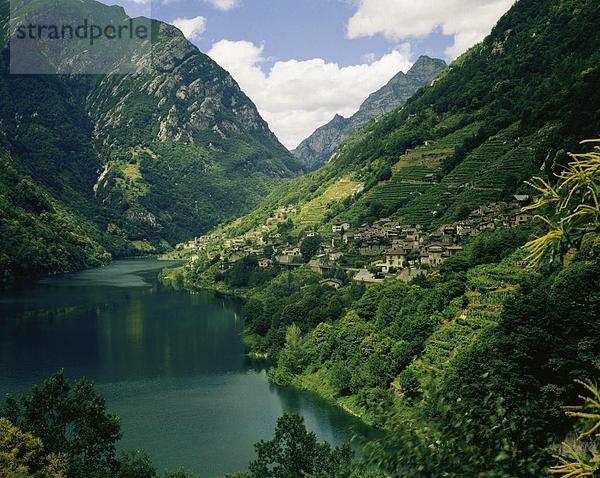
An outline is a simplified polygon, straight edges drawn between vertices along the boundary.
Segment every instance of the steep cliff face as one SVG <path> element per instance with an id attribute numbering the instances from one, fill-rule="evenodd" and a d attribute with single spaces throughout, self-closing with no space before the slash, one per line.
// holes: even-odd
<path id="1" fill-rule="evenodd" d="M 136 72 L 124 76 L 112 75 L 103 77 L 91 90 L 87 104 L 87 110 L 95 122 L 96 137 L 106 146 L 134 145 L 140 142 L 158 142 L 179 141 L 208 145 L 207 139 L 212 135 L 215 140 L 227 138 L 236 133 L 246 133 L 260 135 L 270 140 L 275 138 L 252 102 L 240 89 L 232 77 L 212 60 L 187 41 L 175 27 L 162 23 L 154 22 L 157 33 L 151 49 L 142 57 L 136 60 Z"/>
<path id="2" fill-rule="evenodd" d="M 2 38 L 0 57 L 0 150 L 10 161 L 19 177 L 30 178 L 66 211 L 86 220 L 88 233 L 113 253 L 156 250 L 200 234 L 218 223 L 250 209 L 278 182 L 301 173 L 302 165 L 278 141 L 252 103 L 229 74 L 185 39 L 182 33 L 173 26 L 146 19 L 129 19 L 121 7 L 109 7 L 93 0 L 60 0 L 60 14 L 56 14 L 47 0 L 25 1 L 26 13 L 38 23 L 49 14 L 59 23 L 79 24 L 82 19 L 88 19 L 90 23 L 120 25 L 132 22 L 147 24 L 151 35 L 148 42 L 118 44 L 111 50 L 91 47 L 83 41 L 38 42 L 28 51 L 29 57 L 13 56 L 12 66 L 33 67 L 40 73 L 62 73 L 17 75 L 11 73 L 10 38 L 14 42 L 15 31 L 8 30 L 8 1 L 0 0 L 0 14 Z M 16 251 L 0 250 L 7 258 L 16 255 Z M 104 70 L 105 74 L 81 75 L 98 69 Z M 55 272 L 51 266 L 38 268 L 47 272 Z M 28 225 L 24 223 L 19 226 L 26 235 Z M 60 270 L 70 267 L 61 261 Z"/>
<path id="3" fill-rule="evenodd" d="M 336 114 L 334 118 L 328 123 L 317 129 L 294 150 L 292 152 L 305 166 L 308 170 L 314 170 L 327 163 L 338 146 L 342 144 L 343 140 L 350 135 L 352 130 L 350 129 L 351 119 Z"/>
<path id="4" fill-rule="evenodd" d="M 446 68 L 446 64 L 443 60 L 430 58 L 426 56 L 421 56 L 407 73 L 400 72 L 389 81 L 384 87 L 370 95 L 364 103 L 362 104 L 357 113 L 350 118 L 349 126 L 354 131 L 367 122 L 376 117 L 400 107 L 404 105 L 409 98 L 420 88 L 424 86 L 429 86 L 435 77 Z"/>
<path id="5" fill-rule="evenodd" d="M 378 116 L 403 106 L 409 98 L 415 94 L 418 89 L 424 86 L 428 86 L 437 75 L 446 68 L 446 63 L 442 60 L 421 56 L 407 73 L 400 72 L 395 76 L 383 87 L 370 95 L 352 117 L 347 118 L 337 115 L 327 124 L 318 129 L 292 152 L 300 160 L 310 169 L 316 169 L 327 162 L 338 147 L 345 139 L 362 126 Z"/>
<path id="6" fill-rule="evenodd" d="M 94 124 L 94 139 L 107 167 L 106 172 L 96 183 L 96 199 L 124 213 L 116 224 L 129 223 L 145 237 L 158 235 L 172 243 L 198 234 L 217 223 L 251 208 L 277 181 L 299 174 L 301 166 L 278 141 L 252 103 L 229 74 L 188 42 L 176 28 L 165 24 L 158 24 L 157 40 L 153 43 L 151 57 L 140 58 L 139 71 L 122 77 L 113 75 L 104 77 L 91 89 L 86 102 L 86 109 Z"/>

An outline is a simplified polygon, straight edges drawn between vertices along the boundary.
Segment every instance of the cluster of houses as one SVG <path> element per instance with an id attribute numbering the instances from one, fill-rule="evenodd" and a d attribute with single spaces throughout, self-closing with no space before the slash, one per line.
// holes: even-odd
<path id="1" fill-rule="evenodd" d="M 278 208 L 266 221 L 267 225 L 277 224 L 288 218 L 292 214 L 296 213 L 297 209 L 292 205 L 287 206 Z"/>
<path id="2" fill-rule="evenodd" d="M 504 227 L 515 227 L 532 220 L 532 216 L 521 209 L 531 200 L 529 196 L 515 194 L 509 202 L 498 202 L 473 210 L 466 219 L 442 226 L 433 231 L 425 231 L 418 225 L 404 225 L 394 220 L 386 218 L 354 228 L 348 223 L 333 224 L 329 238 L 323 240 L 318 251 L 308 263 L 309 267 L 323 273 L 332 269 L 343 269 L 352 275 L 354 280 L 369 283 L 381 282 L 387 275 L 392 274 L 403 280 L 408 280 L 431 268 L 437 267 L 463 250 L 462 244 L 467 238 L 475 237 L 484 231 Z M 306 263 L 300 248 L 302 241 L 317 234 L 315 230 L 306 230 L 299 244 L 290 244 L 271 226 L 282 222 L 295 212 L 293 205 L 278 209 L 260 229 L 241 237 L 230 239 L 224 237 L 206 236 L 180 246 L 197 250 L 205 249 L 211 242 L 221 239 L 223 251 L 222 267 L 226 269 L 245 256 L 256 255 L 259 259 L 258 265 L 265 268 L 274 265 L 290 268 L 298 267 Z M 354 263 L 344 260 L 345 256 L 352 257 Z"/>
<path id="3" fill-rule="evenodd" d="M 365 224 L 353 230 L 348 223 L 332 225 L 332 234 L 340 234 L 342 242 L 357 249 L 361 256 L 383 256 L 385 260 L 378 260 L 371 263 L 372 268 L 378 269 L 383 274 L 395 273 L 403 270 L 408 277 L 422 272 L 423 268 L 437 267 L 449 258 L 461 252 L 463 248 L 460 244 L 469 238 L 477 236 L 486 230 L 493 230 L 500 227 L 509 228 L 518 226 L 532 220 L 532 215 L 521 210 L 531 199 L 526 195 L 513 195 L 511 202 L 498 202 L 473 210 L 466 219 L 450 224 L 444 225 L 433 231 L 425 232 L 419 225 L 413 226 L 403 225 L 387 218 L 381 219 L 370 225 Z M 408 270 L 417 271 L 408 275 Z"/>

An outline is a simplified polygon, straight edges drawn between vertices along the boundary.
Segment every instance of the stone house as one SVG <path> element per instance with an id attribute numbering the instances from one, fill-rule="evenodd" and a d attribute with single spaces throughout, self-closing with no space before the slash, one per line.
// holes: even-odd
<path id="1" fill-rule="evenodd" d="M 432 267 L 436 267 L 442 264 L 444 260 L 444 249 L 442 245 L 434 244 L 427 247 L 427 255 L 428 265 Z"/>
<path id="2" fill-rule="evenodd" d="M 385 261 L 382 265 L 382 271 L 385 273 L 389 273 L 390 269 L 393 268 L 399 270 L 403 268 L 408 264 L 407 259 L 408 252 L 404 249 L 393 249 L 385 252 Z"/>
<path id="3" fill-rule="evenodd" d="M 514 216 L 513 222 L 513 226 L 516 227 L 522 224 L 524 224 L 532 220 L 533 220 L 533 216 L 530 214 L 526 212 L 520 212 Z"/>
<path id="4" fill-rule="evenodd" d="M 345 231 L 349 231 L 351 229 L 351 225 L 348 223 L 343 223 L 341 224 L 336 224 L 332 225 L 332 232 L 335 233 L 340 233 Z"/>

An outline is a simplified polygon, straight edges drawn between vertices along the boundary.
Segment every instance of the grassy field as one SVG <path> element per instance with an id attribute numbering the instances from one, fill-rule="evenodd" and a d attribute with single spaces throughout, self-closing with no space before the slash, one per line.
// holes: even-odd
<path id="1" fill-rule="evenodd" d="M 322 222 L 333 203 L 340 201 L 358 192 L 362 186 L 360 182 L 354 180 L 349 176 L 345 176 L 329 186 L 320 194 L 305 204 L 301 205 L 300 209 L 293 219 L 296 229 L 302 229 L 315 226 Z"/>

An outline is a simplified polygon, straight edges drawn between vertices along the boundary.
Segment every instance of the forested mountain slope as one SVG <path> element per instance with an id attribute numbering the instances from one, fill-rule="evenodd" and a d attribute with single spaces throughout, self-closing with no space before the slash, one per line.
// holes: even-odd
<path id="1" fill-rule="evenodd" d="M 278 141 L 252 103 L 229 74 L 185 39 L 178 29 L 152 20 L 152 46 L 147 50 L 121 48 L 108 53 L 80 50 L 81 45 L 68 45 L 52 55 L 42 55 L 40 61 L 62 68 L 61 72 L 102 61 L 108 72 L 118 72 L 127 66 L 125 74 L 87 75 L 14 75 L 9 72 L 10 57 L 7 39 L 8 0 L 0 3 L 4 47 L 0 53 L 0 148 L 20 177 L 28 177 L 72 215 L 84 218 L 79 233 L 84 238 L 94 237 L 112 254 L 159 250 L 186 238 L 200 234 L 218 223 L 248 210 L 278 182 L 301 173 L 301 165 Z M 89 21 L 123 23 L 129 20 L 121 7 L 109 7 L 93 0 L 78 1 L 66 0 L 60 7 L 64 22 L 85 16 Z M 12 223 L 7 219 L 13 214 L 10 198 L 5 197 L 2 227 L 13 236 L 37 236 L 25 220 Z M 3 241 L 1 253 L 12 264 L 26 262 L 24 252 Z M 40 267 L 46 274 L 79 266 L 61 259 L 59 269 L 52 263 Z M 27 8 L 47 13 L 55 7 L 44 0 L 27 3 Z M 17 269 L 24 273 L 28 266 L 22 263 Z M 5 272 L 9 277 L 16 269 L 11 266 Z"/>
<path id="2" fill-rule="evenodd" d="M 295 203 L 299 211 L 295 221 L 296 229 L 315 227 L 326 233 L 332 223 L 347 221 L 354 225 L 384 217 L 398 218 L 404 222 L 432 227 L 459 219 L 467 212 L 515 192 L 522 181 L 541 171 L 547 173 L 566 159 L 565 150 L 577 150 L 579 140 L 596 136 L 600 127 L 600 34 L 595 27 L 600 20 L 598 2 L 565 0 L 543 1 L 521 0 L 501 19 L 487 38 L 458 59 L 438 77 L 432 86 L 421 89 L 403 108 L 377 118 L 345 141 L 332 163 L 309 175 L 280 188 L 252 215 L 237 222 L 233 235 L 262 223 L 276 207 Z M 363 190 L 322 202 L 318 199 L 345 177 L 363 185 Z M 306 214 L 301 211 L 318 203 L 318 214 Z"/>
<path id="3" fill-rule="evenodd" d="M 275 382 L 315 391 L 369 422 L 391 431 L 370 448 L 373 467 L 392 477 L 428 478 L 433 476 L 514 478 L 595 476 L 598 472 L 597 434 L 575 443 L 572 437 L 586 429 L 585 417 L 576 423 L 572 414 L 561 413 L 561 408 L 576 403 L 582 390 L 575 380 L 593 382 L 600 374 L 600 238 L 600 209 L 598 203 L 600 148 L 597 142 L 579 143 L 600 134 L 600 6 L 596 0 L 518 0 L 486 39 L 457 60 L 431 86 L 420 90 L 403 108 L 378 118 L 349 138 L 329 165 L 276 189 L 259 209 L 191 245 L 192 260 L 171 278 L 193 290 L 209 286 L 245 297 L 246 341 L 252 352 L 276 362 L 269 375 Z M 438 227 L 466 218 L 481 206 L 504 203 L 518 190 L 535 197 L 531 212 L 545 218 L 522 225 L 493 216 L 490 227 L 466 239 L 447 239 Z M 402 270 L 421 269 L 412 279 L 396 271 L 377 281 L 357 281 L 357 269 L 398 254 L 392 247 L 406 248 Z M 424 261 L 418 237 L 438 233 L 438 246 L 459 243 L 460 252 L 435 265 Z M 398 239 L 372 237 L 388 223 Z M 360 251 L 361 240 L 369 233 L 368 245 L 379 247 L 374 255 Z M 274 246 L 288 259 L 297 247 L 296 263 L 272 254 Z M 351 241 L 345 231 L 348 226 L 364 235 Z M 259 259 L 254 251 L 262 239 L 266 245 Z M 564 468 L 549 472 L 561 454 Z"/>
<path id="4" fill-rule="evenodd" d="M 319 128 L 299 145 L 292 153 L 310 169 L 315 169 L 326 163 L 343 141 L 354 132 L 374 118 L 404 105 L 409 98 L 414 95 L 419 88 L 429 85 L 439 73 L 445 69 L 447 65 L 443 60 L 421 56 L 407 73 L 399 72 L 383 87 L 369 96 L 363 103 L 355 114 L 348 118 L 337 115 L 327 124 Z"/>

